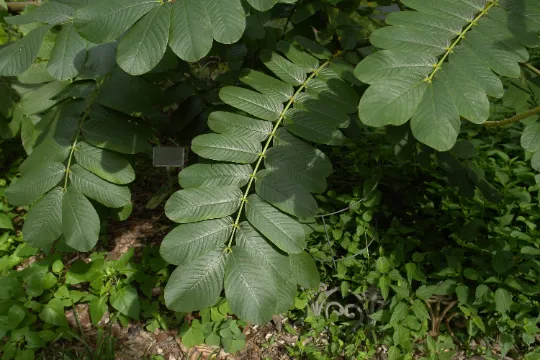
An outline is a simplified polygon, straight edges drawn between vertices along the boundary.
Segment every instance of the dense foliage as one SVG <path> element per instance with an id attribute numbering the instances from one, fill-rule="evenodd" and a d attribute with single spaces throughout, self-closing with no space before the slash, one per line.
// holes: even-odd
<path id="1" fill-rule="evenodd" d="M 414 351 L 437 360 L 457 344 L 466 348 L 476 336 L 500 343 L 498 353 L 524 354 L 537 341 L 539 249 L 537 227 L 540 160 L 540 75 L 536 48 L 540 43 L 540 4 L 534 0 L 413 0 L 369 2 L 360 0 L 111 0 L 52 0 L 23 7 L 1 0 L 0 65 L 0 135 L 12 144 L 20 138 L 26 157 L 14 150 L 3 159 L 6 171 L 0 227 L 5 229 L 0 267 L 3 288 L 0 333 L 8 338 L 3 347 L 4 357 L 32 358 L 34 350 L 55 339 L 78 337 L 69 328 L 63 309 L 87 303 L 95 326 L 110 309 L 121 324 L 144 318 L 150 327 L 181 326 L 182 314 L 201 311 L 199 319 L 180 331 L 188 344 L 204 341 L 234 351 L 244 346 L 243 321 L 260 325 L 296 306 L 290 317 L 303 319 L 317 332 L 328 325 L 298 305 L 322 282 L 339 285 L 343 296 L 374 290 L 382 296 L 384 308 L 371 314 L 359 333 L 348 333 L 348 345 L 331 341 L 327 349 L 290 349 L 311 356 L 371 356 L 369 347 L 360 355 L 361 346 L 388 344 L 389 359 L 409 359 Z M 148 246 L 141 255 L 131 251 L 114 261 L 97 251 L 108 219 L 127 220 L 133 209 L 131 185 L 143 170 L 133 165 L 155 147 L 174 144 L 190 148 L 189 166 L 179 172 L 179 191 L 169 182 L 153 200 L 153 208 L 165 201 L 165 215 L 177 224 L 158 248 Z M 86 261 L 64 264 L 62 253 L 92 252 Z M 337 340 L 350 326 L 335 317 L 330 334 Z M 40 261 L 11 270 L 40 249 L 45 254 Z M 163 285 L 165 295 L 156 297 L 151 289 Z M 428 338 L 419 348 L 412 341 Z M 325 216 L 347 206 L 345 211 Z"/>

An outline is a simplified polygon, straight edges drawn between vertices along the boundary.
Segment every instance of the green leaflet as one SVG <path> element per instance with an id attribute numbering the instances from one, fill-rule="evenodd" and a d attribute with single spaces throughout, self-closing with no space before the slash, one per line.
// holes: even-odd
<path id="1" fill-rule="evenodd" d="M 284 124 L 287 130 L 291 133 L 316 143 L 332 145 L 341 145 L 344 140 L 344 136 L 339 129 L 336 128 L 337 124 L 334 124 L 324 117 L 318 116 L 316 114 L 309 111 L 304 111 L 294 108 L 296 109 L 289 109 L 285 114 L 285 119 Z"/>
<path id="2" fill-rule="evenodd" d="M 305 81 L 306 77 L 306 73 L 304 68 L 293 63 L 287 60 L 278 54 L 266 49 L 261 52 L 261 59 L 264 64 L 278 77 L 285 82 L 294 86 L 301 85 Z"/>
<path id="3" fill-rule="evenodd" d="M 521 146 L 526 150 L 531 152 L 535 152 L 540 150 L 540 123 L 535 123 L 526 127 L 522 134 L 521 141 Z"/>
<path id="4" fill-rule="evenodd" d="M 234 246 L 228 260 L 225 271 L 225 277 L 224 281 L 225 293 L 232 310 L 239 316 L 244 319 L 255 324 L 262 324 L 269 321 L 277 304 L 277 299 L 276 295 L 277 285 L 274 278 L 268 276 L 268 269 L 264 263 L 260 263 L 256 257 L 252 256 L 252 253 L 240 246 Z"/>
<path id="5" fill-rule="evenodd" d="M 165 207 L 165 211 L 167 215 L 171 220 L 182 223 L 197 222 L 197 221 L 220 218 L 233 214 L 238 208 L 242 200 L 242 194 L 239 188 L 232 186 L 226 187 L 212 187 L 185 189 L 176 192 L 167 202 Z"/>
<path id="6" fill-rule="evenodd" d="M 79 34 L 72 23 L 71 23 L 64 26 L 58 35 L 47 66 L 47 70 L 52 77 L 58 80 L 67 80 L 75 77 L 83 67 L 86 60 L 86 41 Z"/>
<path id="7" fill-rule="evenodd" d="M 411 130 L 416 139 L 433 148 L 440 151 L 450 150 L 456 142 L 460 126 L 460 121 L 458 112 L 444 84 L 440 82 L 434 82 L 428 86 L 420 104 L 416 112 L 411 120 Z"/>
<path id="8" fill-rule="evenodd" d="M 270 121 L 277 121 L 283 109 L 282 103 L 273 99 L 253 91 L 237 87 L 228 86 L 221 89 L 219 95 L 222 101 L 229 105 L 244 111 L 247 113 L 262 119 Z"/>
<path id="9" fill-rule="evenodd" d="M 99 148 L 111 150 L 126 154 L 134 154 L 142 152 L 148 147 L 147 140 L 149 138 L 150 130 L 146 124 L 138 124 L 122 119 L 112 112 L 104 108 L 94 108 L 89 117 L 84 123 L 82 127 L 82 132 L 86 141 L 91 144 Z"/>
<path id="10" fill-rule="evenodd" d="M 290 179 L 284 172 L 276 171 L 261 170 L 256 175 L 256 184 L 255 188 L 257 193 L 260 197 L 286 213 L 299 217 L 313 217 L 317 212 L 318 206 L 312 195 L 300 185 L 296 182 Z"/>
<path id="11" fill-rule="evenodd" d="M 45 111 L 52 107 L 60 101 L 54 98 L 66 88 L 70 83 L 66 81 L 61 82 L 57 81 L 54 81 L 43 85 L 34 91 L 29 92 L 24 95 L 21 100 L 20 105 L 25 115 L 28 116 L 34 115 Z"/>
<path id="12" fill-rule="evenodd" d="M 231 134 L 205 134 L 196 137 L 192 142 L 192 150 L 199 155 L 213 160 L 228 161 L 243 164 L 248 164 L 254 162 L 258 157 L 262 150 L 261 144 L 257 139 L 236 137 Z"/>
<path id="13" fill-rule="evenodd" d="M 305 247 L 305 233 L 303 228 L 300 223 L 286 215 L 264 201 L 258 195 L 252 195 L 248 197 L 246 205 L 246 217 L 253 226 L 271 241 L 280 249 L 287 253 L 293 254 L 300 253 Z"/>
<path id="14" fill-rule="evenodd" d="M 17 206 L 30 205 L 55 186 L 63 179 L 66 170 L 64 165 L 60 163 L 51 163 L 37 169 L 30 171 L 24 176 L 16 182 L 9 186 L 6 190 L 6 197 L 10 203 Z"/>
<path id="15" fill-rule="evenodd" d="M 521 71 L 519 64 L 528 60 L 529 55 L 524 45 L 537 46 L 540 27 L 537 5 L 522 5 L 520 0 L 506 0 L 501 2 L 448 0 L 436 2 L 425 2 L 418 0 L 405 0 L 404 4 L 416 10 L 395 13 L 388 16 L 388 23 L 392 25 L 375 31 L 370 39 L 374 46 L 384 49 L 365 58 L 355 69 L 355 74 L 361 81 L 371 84 L 360 101 L 359 116 L 363 123 L 373 126 L 400 125 L 412 119 L 411 126 L 414 135 L 419 141 L 440 151 L 449 150 L 456 141 L 460 117 L 481 125 L 489 118 L 489 104 L 487 96 L 501 97 L 504 93 L 500 76 L 519 78 Z M 518 17 L 523 24 L 517 32 L 512 17 Z"/>
<path id="16" fill-rule="evenodd" d="M 71 7 L 57 2 L 52 1 L 45 3 L 29 13 L 12 17 L 6 17 L 5 20 L 8 24 L 19 25 L 28 24 L 37 22 L 55 25 L 69 21 L 75 10 Z"/>
<path id="17" fill-rule="evenodd" d="M 85 142 L 79 141 L 74 152 L 74 156 L 80 166 L 104 179 L 113 183 L 121 185 L 131 183 L 135 178 L 135 172 L 129 161 L 120 155 L 113 152 L 92 146 Z"/>
<path id="18" fill-rule="evenodd" d="M 296 282 L 301 286 L 305 288 L 318 288 L 320 281 L 320 276 L 317 269 L 316 265 L 312 257 L 304 251 L 298 254 L 294 254 L 290 255 L 290 259 L 291 273 Z"/>
<path id="19" fill-rule="evenodd" d="M 242 222 L 239 229 L 236 234 L 236 244 L 250 253 L 251 257 L 255 258 L 259 263 L 264 264 L 268 271 L 275 278 L 277 283 L 281 283 L 289 279 L 290 271 L 290 263 L 289 256 L 281 252 L 264 238 L 247 222 Z"/>
<path id="20" fill-rule="evenodd" d="M 179 266 L 173 271 L 165 288 L 165 302 L 168 308 L 178 312 L 190 312 L 200 310 L 214 305 L 218 300 L 223 287 L 223 283 L 225 267 L 227 256 L 223 251 L 215 250 L 188 263 Z"/>
<path id="21" fill-rule="evenodd" d="M 172 7 L 171 21 L 170 40 L 169 45 L 176 55 L 185 61 L 192 62 L 198 61 L 210 51 L 213 41 L 211 24 L 206 12 L 203 1 L 198 0 L 176 1 Z"/>
<path id="22" fill-rule="evenodd" d="M 41 198 L 30 210 L 26 218 L 22 229 L 25 242 L 34 247 L 45 249 L 50 249 L 54 242 L 59 238 L 62 233 L 62 204 L 64 193 L 61 187 L 57 187 Z"/>
<path id="23" fill-rule="evenodd" d="M 202 187 L 220 187 L 229 186 L 242 187 L 247 184 L 253 171 L 250 165 L 222 164 L 194 164 L 182 170 L 179 174 L 179 182 L 183 189 Z"/>
<path id="24" fill-rule="evenodd" d="M 224 44 L 231 44 L 237 42 L 242 36 L 246 26 L 245 13 L 240 0 L 202 0 L 202 2 L 210 21 L 210 27 L 212 28 L 213 38 L 217 41 Z"/>
<path id="25" fill-rule="evenodd" d="M 78 130 L 78 119 L 74 117 L 67 117 L 63 118 L 55 118 L 49 125 L 49 132 L 45 135 L 42 134 L 40 143 L 35 147 L 35 151 L 21 163 L 19 169 L 23 175 L 40 168 L 46 164 L 55 163 L 62 163 L 68 158 L 73 140 L 76 138 Z M 46 122 L 46 119 L 41 120 Z"/>
<path id="26" fill-rule="evenodd" d="M 260 11 L 266 11 L 271 9 L 278 1 L 279 0 L 247 0 L 249 4 L 257 10 Z"/>
<path id="27" fill-rule="evenodd" d="M 265 95 L 276 100 L 278 102 L 284 102 L 289 100 L 293 96 L 294 90 L 293 86 L 282 81 L 260 72 L 249 69 L 244 69 L 239 79 L 239 80 Z"/>
<path id="28" fill-rule="evenodd" d="M 306 73 L 311 72 L 315 70 L 319 67 L 319 61 L 314 57 L 301 50 L 298 45 L 288 43 L 288 42 L 281 40 L 276 45 L 277 50 L 284 54 L 290 61 L 299 66 L 303 68 Z"/>
<path id="29" fill-rule="evenodd" d="M 33 30 L 21 39 L 10 45 L 1 49 L 0 50 L 0 76 L 16 76 L 27 70 L 37 57 L 44 38 L 52 27 L 52 25 L 46 25 Z"/>
<path id="30" fill-rule="evenodd" d="M 112 307 L 120 312 L 120 313 L 130 317 L 136 320 L 139 320 L 140 308 L 139 297 L 137 291 L 133 286 L 126 284 L 119 288 L 113 288 L 111 292 L 110 301 Z"/>
<path id="31" fill-rule="evenodd" d="M 160 248 L 160 253 L 164 260 L 175 265 L 180 265 L 188 263 L 211 251 L 216 250 L 228 240 L 232 233 L 232 229 L 233 220 L 229 217 L 213 220 L 209 220 L 191 224 L 184 224 L 177 227 L 166 236 L 163 241 Z"/>
<path id="32" fill-rule="evenodd" d="M 115 185 L 108 182 L 93 174 L 77 164 L 71 167 L 69 176 L 71 181 L 71 185 L 81 193 L 90 198 L 95 200 L 104 205 L 111 208 L 119 208 L 131 202 L 131 194 L 128 187 Z"/>
<path id="33" fill-rule="evenodd" d="M 85 252 L 92 250 L 96 244 L 99 238 L 100 222 L 98 214 L 88 199 L 73 187 L 69 186 L 63 197 L 62 210 L 62 219 L 63 233 L 67 245 L 78 251 Z"/>
<path id="34" fill-rule="evenodd" d="M 163 4 L 144 15 L 140 21 L 136 23 L 126 36 L 121 39 L 118 46 L 117 61 L 119 66 L 128 73 L 134 75 L 140 75 L 148 72 L 154 68 L 164 56 L 169 39 L 169 32 L 171 17 L 171 12 L 169 4 Z"/>
<path id="35" fill-rule="evenodd" d="M 75 12 L 74 19 L 74 23 L 80 34 L 86 39 L 94 43 L 102 43 L 111 41 L 116 39 L 124 32 L 128 29 L 144 15 L 154 8 L 160 5 L 159 0 L 111 0 L 113 1 L 99 2 L 79 9 Z"/>
<path id="36" fill-rule="evenodd" d="M 252 138 L 259 142 L 266 140 L 272 131 L 272 124 L 266 121 L 260 120 L 229 112 L 215 111 L 209 115 L 208 122 L 208 127 L 217 133 L 234 135 L 243 138 Z"/>

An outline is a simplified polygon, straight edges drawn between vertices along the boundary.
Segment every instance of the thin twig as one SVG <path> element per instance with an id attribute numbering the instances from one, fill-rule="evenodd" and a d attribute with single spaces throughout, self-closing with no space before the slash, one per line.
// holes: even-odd
<path id="1" fill-rule="evenodd" d="M 532 109 L 526 112 L 504 120 L 498 121 L 488 121 L 483 124 L 486 127 L 499 127 L 513 124 L 514 123 L 518 122 L 536 114 L 540 114 L 540 106 L 537 107 Z"/>

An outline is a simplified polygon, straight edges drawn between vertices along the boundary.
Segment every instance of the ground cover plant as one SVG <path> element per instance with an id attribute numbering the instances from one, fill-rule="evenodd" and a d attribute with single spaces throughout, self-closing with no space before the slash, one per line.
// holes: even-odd
<path id="1" fill-rule="evenodd" d="M 538 199 L 540 160 L 540 56 L 540 4 L 532 0 L 412 0 L 371 2 L 359 0 L 175 0 L 52 0 L 26 3 L 0 1 L 0 132 L 2 144 L 1 280 L 7 290 L 1 297 L 0 328 L 3 357 L 27 359 L 54 341 L 80 341 L 89 358 L 112 358 L 115 348 L 110 325 L 143 321 L 149 331 L 174 329 L 188 346 L 203 342 L 235 353 L 246 345 L 244 330 L 286 313 L 299 340 L 287 348 L 291 357 L 371 359 L 383 351 L 389 359 L 442 359 L 460 355 L 531 357 L 538 340 Z M 157 210 L 173 222 L 159 241 L 116 255 L 106 251 L 109 226 L 138 211 L 137 180 L 149 173 L 162 183 L 146 204 L 147 213 Z M 380 297 L 381 308 L 366 310 L 362 324 L 337 316 L 313 315 L 310 305 L 322 283 L 339 287 L 343 299 L 370 291 Z M 186 147 L 187 162 L 180 172 L 154 170 L 147 160 L 153 147 L 176 146 Z M 99 339 L 85 339 L 77 310 L 81 304 L 88 311 L 92 325 L 101 329 Z M 326 343 L 305 343 L 322 330 Z M 65 313 L 70 311 L 76 323 L 74 328 Z"/>

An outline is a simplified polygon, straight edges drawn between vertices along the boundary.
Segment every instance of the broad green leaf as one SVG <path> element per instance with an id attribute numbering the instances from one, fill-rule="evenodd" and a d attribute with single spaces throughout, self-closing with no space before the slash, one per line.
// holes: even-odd
<path id="1" fill-rule="evenodd" d="M 164 94 L 160 87 L 142 77 L 133 76 L 125 72 L 121 68 L 116 68 L 100 87 L 98 99 L 99 103 L 107 107 L 127 114 L 139 117 L 142 115 L 155 115 L 158 110 L 161 98 Z"/>
<path id="2" fill-rule="evenodd" d="M 525 246 L 520 249 L 520 253 L 525 255 L 540 256 L 540 249 L 530 246 Z"/>
<path id="3" fill-rule="evenodd" d="M 268 268 L 256 258 L 252 256 L 251 252 L 239 246 L 234 246 L 227 262 L 224 283 L 226 297 L 234 313 L 241 318 L 255 324 L 263 324 L 269 321 L 277 304 L 277 285 L 275 280 L 272 276 L 268 276 Z"/>
<path id="4" fill-rule="evenodd" d="M 214 305 L 218 300 L 223 287 L 224 274 L 227 257 L 226 253 L 220 250 L 210 252 L 188 263 L 179 266 L 173 271 L 165 288 L 165 302 L 168 308 L 177 312 L 190 312 L 200 310 Z"/>
<path id="5" fill-rule="evenodd" d="M 466 304 L 469 294 L 469 288 L 465 285 L 458 285 L 456 288 L 456 294 L 460 304 Z"/>
<path id="6" fill-rule="evenodd" d="M 176 265 L 180 265 L 188 263 L 202 256 L 211 251 L 216 250 L 230 238 L 233 228 L 233 221 L 231 217 L 227 217 L 214 220 L 209 220 L 191 224 L 182 224 L 171 231 L 164 239 L 160 248 L 160 253 L 163 259 L 169 263 Z"/>
<path id="7" fill-rule="evenodd" d="M 59 238 L 62 233 L 62 204 L 64 193 L 61 187 L 57 187 L 41 198 L 29 211 L 26 218 L 22 229 L 25 242 L 34 247 L 42 249 L 50 249 L 54 242 Z"/>
<path id="8" fill-rule="evenodd" d="M 19 206 L 26 205 L 30 205 L 55 186 L 64 178 L 66 167 L 60 163 L 51 163 L 40 168 L 30 171 L 24 176 L 16 182 L 9 186 L 6 190 L 6 196 L 9 202 L 13 205 Z"/>
<path id="9" fill-rule="evenodd" d="M 148 13 L 130 29 L 126 36 L 121 39 L 118 46 L 117 61 L 119 66 L 128 73 L 134 75 L 140 75 L 148 72 L 154 68 L 160 61 L 165 53 L 169 39 L 169 33 L 171 13 L 169 4 L 165 4 L 153 9 Z"/>
<path id="10" fill-rule="evenodd" d="M 422 13 L 407 11 L 391 12 L 386 19 L 386 23 L 390 25 L 401 25 L 436 34 L 442 37 L 451 39 L 456 37 L 461 32 L 463 25 L 463 21 L 454 21 L 454 19 L 431 14 Z"/>
<path id="11" fill-rule="evenodd" d="M 303 287 L 307 289 L 310 288 L 317 289 L 320 284 L 320 276 L 315 263 L 312 257 L 306 252 L 302 251 L 301 253 L 289 255 L 290 261 L 291 270 L 291 274 L 296 283 Z"/>
<path id="12" fill-rule="evenodd" d="M 446 151 L 451 149 L 455 144 L 460 128 L 460 120 L 459 115 L 447 89 L 444 85 L 439 82 L 434 82 L 427 87 L 423 98 L 411 120 L 411 126 L 412 132 L 416 139 L 433 148 L 439 151 Z"/>
<path id="13" fill-rule="evenodd" d="M 169 45 L 175 54 L 183 60 L 190 62 L 194 62 L 198 61 L 208 54 L 212 46 L 213 40 L 212 24 L 205 8 L 205 3 L 200 0 L 184 0 L 175 2 L 172 6 L 170 36 Z"/>
<path id="14" fill-rule="evenodd" d="M 306 246 L 305 239 L 305 232 L 301 224 L 294 219 L 286 215 L 264 201 L 258 195 L 252 195 L 248 197 L 246 205 L 246 216 L 250 223 L 280 249 L 289 254 L 296 254 L 301 252 Z"/>
<path id="15" fill-rule="evenodd" d="M 284 54 L 290 61 L 299 66 L 303 68 L 306 73 L 311 72 L 315 70 L 319 67 L 319 60 L 304 51 L 300 49 L 298 45 L 289 43 L 285 41 L 281 40 L 276 44 L 277 50 Z"/>
<path id="16" fill-rule="evenodd" d="M 6 215 L 8 214 L 0 213 L 0 229 L 4 229 L 13 230 L 13 227 L 11 219 Z"/>
<path id="17" fill-rule="evenodd" d="M 294 91 L 293 86 L 282 81 L 257 71 L 249 69 L 242 70 L 239 80 L 265 95 L 274 99 L 278 102 L 286 102 L 292 98 Z"/>
<path id="18" fill-rule="evenodd" d="M 107 149 L 126 154 L 134 154 L 142 152 L 148 147 L 147 141 L 150 136 L 150 130 L 146 124 L 130 122 L 119 117 L 106 109 L 98 111 L 92 111 L 89 117 L 84 123 L 82 127 L 82 132 L 84 137 L 87 142 L 99 148 Z"/>
<path id="19" fill-rule="evenodd" d="M 64 306 L 61 299 L 57 298 L 53 298 L 47 305 L 45 305 L 39 314 L 39 318 L 43 321 L 49 324 L 58 326 L 67 327 L 68 325 L 67 319 L 64 310 Z"/>
<path id="20" fill-rule="evenodd" d="M 300 45 L 310 53 L 319 59 L 324 60 L 329 60 L 332 56 L 332 52 L 317 42 L 311 39 L 307 38 L 303 36 L 294 36 L 294 41 Z"/>
<path id="21" fill-rule="evenodd" d="M 324 81 L 320 78 L 314 78 L 308 81 L 306 85 L 306 92 L 321 101 L 325 101 L 347 113 L 355 113 L 359 99 L 354 89 L 345 82 L 343 80 L 335 78 Z"/>
<path id="22" fill-rule="evenodd" d="M 74 17 L 74 23 L 80 34 L 86 39 L 94 43 L 105 43 L 117 39 L 121 35 L 143 16 L 155 7 L 160 5 L 159 0 L 110 0 L 112 1 L 97 2 L 81 8 L 76 11 Z"/>
<path id="23" fill-rule="evenodd" d="M 370 41 L 372 45 L 381 48 L 396 51 L 414 52 L 423 53 L 435 56 L 442 55 L 450 44 L 450 40 L 441 36 L 412 28 L 397 26 L 392 26 L 379 29 L 370 36 Z"/>
<path id="24" fill-rule="evenodd" d="M 176 222 L 183 223 L 187 223 L 224 217 L 232 214 L 237 210 L 241 203 L 242 199 L 242 193 L 238 187 L 230 186 L 225 187 L 211 187 L 186 189 L 178 191 L 172 195 L 165 205 L 165 211 L 168 218 Z"/>
<path id="25" fill-rule="evenodd" d="M 131 183 L 135 178 L 135 173 L 129 161 L 120 155 L 110 151 L 101 149 L 90 145 L 83 141 L 78 142 L 74 152 L 74 156 L 80 166 L 104 179 L 113 183 L 121 185 Z"/>
<path id="26" fill-rule="evenodd" d="M 526 150 L 531 152 L 535 152 L 540 150 L 540 123 L 535 123 L 525 127 L 521 137 L 521 146 Z"/>
<path id="27" fill-rule="evenodd" d="M 108 309 L 107 303 L 108 299 L 108 296 L 102 296 L 100 297 L 95 299 L 89 302 L 88 307 L 89 305 L 89 311 L 91 319 L 93 325 L 97 325 L 101 320 L 107 311 Z"/>
<path id="28" fill-rule="evenodd" d="M 16 329 L 20 323 L 21 323 L 25 316 L 25 310 L 20 306 L 16 304 L 10 307 L 8 311 L 8 320 L 9 324 L 12 329 Z"/>
<path id="29" fill-rule="evenodd" d="M 310 112 L 320 120 L 317 121 L 322 121 L 324 120 L 332 124 L 336 127 L 343 128 L 347 128 L 350 124 L 350 120 L 348 114 L 341 109 L 326 101 L 322 101 L 306 93 L 301 93 L 295 98 L 294 105 L 294 109 L 298 109 L 305 110 Z"/>
<path id="30" fill-rule="evenodd" d="M 139 320 L 140 304 L 138 294 L 136 289 L 133 286 L 125 284 L 127 285 L 120 285 L 119 289 L 112 288 L 114 289 L 111 291 L 110 300 L 111 306 L 122 314 L 126 315 L 135 320 Z"/>
<path id="31" fill-rule="evenodd" d="M 408 312 L 408 305 L 403 302 L 399 302 L 394 308 L 392 312 L 391 319 L 390 317 L 389 324 L 390 324 L 394 325 L 401 321 L 407 316 Z"/>
<path id="32" fill-rule="evenodd" d="M 226 86 L 221 89 L 219 95 L 221 100 L 225 103 L 261 119 L 271 121 L 276 121 L 278 120 L 283 109 L 283 104 L 273 99 L 256 92 L 238 87 L 230 86 Z"/>
<path id="33" fill-rule="evenodd" d="M 74 12 L 73 8 L 69 6 L 52 1 L 43 4 L 32 11 L 18 16 L 4 18 L 6 22 L 13 25 L 20 25 L 33 23 L 60 24 L 70 20 Z"/>
<path id="34" fill-rule="evenodd" d="M 218 133 L 234 135 L 238 137 L 245 138 L 249 137 L 261 142 L 267 139 L 271 133 L 273 128 L 271 123 L 264 121 L 229 112 L 215 111 L 208 116 L 208 127 L 212 130 Z"/>
<path id="35" fill-rule="evenodd" d="M 85 252 L 92 250 L 96 244 L 99 238 L 100 222 L 98 214 L 88 199 L 73 187 L 69 186 L 63 197 L 62 212 L 62 219 L 63 233 L 67 245 L 78 251 Z"/>
<path id="36" fill-rule="evenodd" d="M 422 300 L 416 299 L 415 299 L 412 304 L 412 310 L 417 319 L 421 322 L 423 322 L 428 319 L 430 318 L 428 311 L 425 304 Z"/>
<path id="37" fill-rule="evenodd" d="M 85 66 L 80 75 L 83 75 L 89 78 L 95 79 L 104 76 L 113 70 L 116 66 L 116 59 L 117 41 L 99 44 L 88 43 L 87 56 Z"/>
<path id="38" fill-rule="evenodd" d="M 202 0 L 203 5 L 210 21 L 210 25 L 212 29 L 213 37 L 216 41 L 225 44 L 232 44 L 238 41 L 242 36 L 246 26 L 245 13 L 240 0 Z"/>
<path id="39" fill-rule="evenodd" d="M 73 78 L 77 75 L 84 65 L 86 60 L 86 41 L 80 36 L 72 23 L 71 23 L 64 26 L 58 35 L 47 66 L 47 70 L 52 77 L 58 80 L 67 80 Z"/>
<path id="40" fill-rule="evenodd" d="M 279 1 L 277 0 L 247 0 L 250 5 L 257 10 L 262 12 L 265 11 L 269 10 Z"/>
<path id="41" fill-rule="evenodd" d="M 45 135 L 43 134 L 39 137 L 44 140 L 40 142 L 30 156 L 23 161 L 19 168 L 22 174 L 25 175 L 29 172 L 36 170 L 42 167 L 46 164 L 55 163 L 63 163 L 69 156 L 72 144 L 77 135 L 79 122 L 78 118 L 69 117 L 65 117 L 52 122 L 48 127 L 49 133 Z"/>
<path id="42" fill-rule="evenodd" d="M 396 77 L 388 78 L 376 82 L 368 88 L 360 100 L 359 109 L 359 115 L 360 119 L 364 124 L 377 127 L 381 127 L 387 125 L 401 125 L 407 122 L 415 112 L 423 97 L 427 88 L 427 83 L 423 81 L 423 77 L 406 75 Z"/>
<path id="43" fill-rule="evenodd" d="M 219 187 L 234 186 L 240 188 L 247 184 L 253 171 L 250 165 L 222 164 L 194 164 L 182 170 L 179 174 L 179 182 L 182 188 L 215 187 Z"/>
<path id="44" fill-rule="evenodd" d="M 510 307 L 512 303 L 512 295 L 508 290 L 501 288 L 500 288 L 496 290 L 495 295 L 495 304 L 496 310 L 502 314 L 506 314 L 510 309 Z"/>
<path id="45" fill-rule="evenodd" d="M 266 267 L 268 272 L 272 274 L 278 284 L 290 279 L 290 261 L 288 256 L 279 250 L 269 242 L 247 222 L 242 222 L 236 233 L 236 246 L 243 249 L 253 258 L 258 262 Z"/>
<path id="46" fill-rule="evenodd" d="M 192 142 L 192 150 L 197 154 L 205 158 L 215 160 L 232 162 L 242 164 L 250 164 L 257 160 L 262 150 L 261 144 L 256 139 L 236 137 L 231 134 L 205 134 L 196 137 Z"/>
<path id="47" fill-rule="evenodd" d="M 131 194 L 129 188 L 125 186 L 119 186 L 108 182 L 88 171 L 79 165 L 75 165 L 71 166 L 69 177 L 70 177 L 71 185 L 82 194 L 90 198 L 95 200 L 104 205 L 111 208 L 119 208 L 131 202 Z"/>
<path id="48" fill-rule="evenodd" d="M 312 217 L 317 213 L 318 207 L 317 203 L 311 194 L 300 185 L 292 180 L 282 171 L 277 171 L 261 170 L 256 175 L 256 192 L 260 197 L 283 211 L 294 216 L 301 217 Z"/>
<path id="49" fill-rule="evenodd" d="M 133 210 L 133 203 L 131 202 L 121 207 L 123 208 L 111 209 L 110 212 L 111 216 L 114 220 L 119 221 L 125 221 L 131 214 Z"/>
<path id="50" fill-rule="evenodd" d="M 269 50 L 263 49 L 260 56 L 262 62 L 278 77 L 285 82 L 291 85 L 296 86 L 301 85 L 306 79 L 305 68 L 292 63 L 278 54 Z"/>
<path id="51" fill-rule="evenodd" d="M 278 282 L 277 297 L 277 304 L 274 310 L 274 314 L 280 314 L 285 312 L 293 308 L 297 291 L 297 286 L 296 282 L 292 279 L 282 280 Z"/>
<path id="52" fill-rule="evenodd" d="M 0 49 L 0 76 L 16 76 L 22 73 L 29 68 L 37 57 L 44 38 L 52 27 L 52 25 L 46 25 L 33 30 L 21 39 L 10 45 Z"/>
<path id="53" fill-rule="evenodd" d="M 450 62 L 455 65 L 468 76 L 468 78 L 478 84 L 484 91 L 487 95 L 499 98 L 503 96 L 504 92 L 503 85 L 499 77 L 488 68 L 483 60 L 480 59 L 476 53 L 466 46 L 457 46 L 449 56 Z"/>
<path id="54" fill-rule="evenodd" d="M 66 88 L 70 83 L 66 81 L 58 82 L 60 81 L 54 81 L 43 85 L 39 88 L 25 94 L 21 100 L 20 105 L 25 115 L 28 116 L 34 115 L 43 112 L 52 107 L 60 101 L 54 98 Z"/>
<path id="55" fill-rule="evenodd" d="M 326 117 L 318 116 L 314 113 L 294 108 L 287 111 L 284 116 L 285 121 L 284 122 L 285 128 L 291 133 L 307 140 L 317 143 L 331 145 L 341 145 L 344 140 L 344 136 L 334 123 L 330 122 Z"/>

